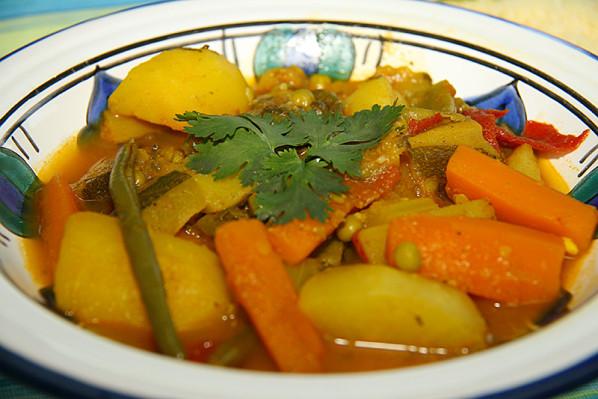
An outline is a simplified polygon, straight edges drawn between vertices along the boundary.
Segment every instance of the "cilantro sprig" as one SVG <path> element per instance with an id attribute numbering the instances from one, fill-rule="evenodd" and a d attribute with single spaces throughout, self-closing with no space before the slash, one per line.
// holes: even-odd
<path id="1" fill-rule="evenodd" d="M 399 116 L 403 107 L 394 105 L 382 108 L 376 104 L 372 109 L 361 111 L 349 117 L 338 114 L 319 114 L 314 111 L 304 111 L 293 114 L 286 118 L 276 119 L 270 114 L 259 115 L 245 114 L 236 116 L 220 115 L 210 115 L 194 112 L 177 115 L 177 120 L 189 122 L 184 131 L 203 140 L 194 146 L 196 153 L 189 157 L 187 166 L 200 173 L 212 173 L 217 180 L 239 173 L 241 184 L 246 186 L 253 185 L 256 194 L 257 218 L 284 224 L 294 219 L 304 219 L 308 216 L 322 221 L 326 219 L 330 210 L 329 201 L 330 195 L 344 193 L 348 188 L 343 182 L 343 174 L 356 178 L 360 176 L 360 164 L 365 151 L 379 143 Z"/>

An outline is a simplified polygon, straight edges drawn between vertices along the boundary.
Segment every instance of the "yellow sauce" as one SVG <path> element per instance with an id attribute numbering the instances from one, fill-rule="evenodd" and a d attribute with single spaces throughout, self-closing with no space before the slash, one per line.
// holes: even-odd
<path id="1" fill-rule="evenodd" d="M 73 135 L 56 153 L 52 154 L 37 172 L 38 176 L 44 183 L 49 181 L 55 174 L 60 174 L 66 183 L 72 183 L 78 180 L 95 163 L 99 160 L 105 157 L 113 157 L 116 151 L 116 146 L 111 145 L 93 146 L 88 149 L 82 149 L 77 146 L 77 136 Z M 41 240 L 23 239 L 21 243 L 26 262 L 26 266 L 34 282 L 42 287 L 52 284 L 53 277 L 50 267 L 46 262 L 45 249 Z"/>

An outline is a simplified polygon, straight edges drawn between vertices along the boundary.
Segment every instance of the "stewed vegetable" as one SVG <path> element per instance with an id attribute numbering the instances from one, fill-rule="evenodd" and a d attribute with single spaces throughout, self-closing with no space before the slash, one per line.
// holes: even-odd
<path id="1" fill-rule="evenodd" d="M 178 339 L 166 300 L 164 285 L 159 265 L 149 233 L 141 216 L 141 212 L 133 178 L 136 147 L 130 143 L 121 147 L 116 156 L 110 178 L 110 191 L 119 220 L 128 257 L 134 274 L 159 348 L 163 353 L 176 357 L 183 358 L 184 352 Z"/>
<path id="2" fill-rule="evenodd" d="M 499 122 L 503 110 L 481 110 L 466 104 L 447 81 L 433 83 L 428 74 L 384 65 L 365 81 L 335 81 L 324 75 L 308 76 L 297 66 L 268 70 L 250 87 L 236 66 L 208 48 L 168 50 L 133 68 L 111 96 L 100 125 L 99 137 L 79 150 L 78 157 L 93 166 L 67 182 L 60 167 L 46 174 L 56 176 L 42 188 L 40 204 L 42 219 L 40 245 L 29 249 L 29 256 L 48 260 L 33 266 L 55 293 L 52 307 L 91 331 L 134 346 L 194 361 L 229 367 L 294 372 L 325 372 L 380 369 L 426 363 L 478 351 L 527 334 L 564 313 L 571 295 L 560 280 L 565 266 L 589 248 L 598 219 L 596 209 L 554 190 L 546 174 L 544 157 L 564 154 L 578 147 L 588 133 L 567 137 L 548 124 L 529 121 L 521 137 Z"/>

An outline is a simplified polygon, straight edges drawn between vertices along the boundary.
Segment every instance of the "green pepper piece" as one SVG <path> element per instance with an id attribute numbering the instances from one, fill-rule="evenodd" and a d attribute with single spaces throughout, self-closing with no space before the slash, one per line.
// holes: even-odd
<path id="1" fill-rule="evenodd" d="M 175 170 L 158 178 L 150 185 L 140 192 L 138 196 L 141 209 L 144 209 L 160 198 L 164 194 L 191 177 L 189 174 Z"/>
<path id="2" fill-rule="evenodd" d="M 165 290 L 162 275 L 150 236 L 142 217 L 133 177 L 136 147 L 132 142 L 122 146 L 118 151 L 110 177 L 110 191 L 120 223 L 124 241 L 131 265 L 141 293 L 158 347 L 162 353 L 181 359 L 185 357 L 185 353 L 177 336 L 167 303 Z"/>
<path id="3" fill-rule="evenodd" d="M 246 325 L 236 334 L 228 340 L 219 345 L 209 358 L 207 363 L 222 366 L 235 367 L 240 366 L 250 353 L 260 341 L 253 328 L 248 325 Z"/>

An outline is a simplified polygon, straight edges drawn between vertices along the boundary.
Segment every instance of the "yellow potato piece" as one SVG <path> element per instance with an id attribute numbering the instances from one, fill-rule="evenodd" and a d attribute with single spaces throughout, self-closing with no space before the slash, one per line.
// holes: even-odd
<path id="1" fill-rule="evenodd" d="M 464 216 L 473 218 L 494 219 L 496 218 L 494 209 L 488 200 L 483 199 L 477 199 L 451 205 L 434 210 L 431 210 L 424 213 L 435 216 L 444 216 L 448 217 L 455 216 Z"/>
<path id="2" fill-rule="evenodd" d="M 191 178 L 201 189 L 203 195 L 206 201 L 204 212 L 209 213 L 219 212 L 238 204 L 246 198 L 251 193 L 252 189 L 250 186 L 243 186 L 237 176 L 232 176 L 222 179 L 215 180 L 212 175 L 198 174 Z"/>
<path id="3" fill-rule="evenodd" d="M 428 212 L 439 208 L 437 204 L 430 198 L 414 198 L 416 199 L 379 200 L 375 202 L 368 208 L 366 210 L 361 212 L 365 217 L 364 226 L 369 227 L 390 223 L 394 219 L 398 217 L 407 216 Z"/>
<path id="4" fill-rule="evenodd" d="M 154 230 L 167 234 L 174 235 L 183 227 L 188 220 L 199 212 L 212 213 L 219 212 L 240 203 L 251 193 L 251 187 L 244 187 L 235 175 L 224 179 L 215 180 L 211 175 L 197 174 L 179 184 L 164 194 L 153 203 L 145 208 L 142 213 L 143 218 L 147 225 Z"/>
<path id="5" fill-rule="evenodd" d="M 162 126 L 152 124 L 135 118 L 122 115 L 116 115 L 109 111 L 103 113 L 100 131 L 101 138 L 107 141 L 118 143 L 123 143 L 129 141 L 130 139 L 140 137 L 152 133 L 165 133 L 170 132 L 170 130 Z"/>
<path id="6" fill-rule="evenodd" d="M 385 256 L 386 240 L 388 229 L 388 224 L 382 224 L 360 230 L 353 239 L 354 245 L 358 251 L 362 259 L 368 263 L 382 265 L 387 264 Z"/>
<path id="7" fill-rule="evenodd" d="M 314 276 L 304 286 L 300 294 L 300 308 L 314 322 L 318 329 L 329 336 L 347 339 L 382 342 L 431 347 L 480 349 L 485 346 L 485 322 L 471 299 L 464 293 L 444 284 L 424 278 L 416 274 L 404 272 L 387 266 L 375 265 L 357 265 L 331 268 Z"/>
<path id="8" fill-rule="evenodd" d="M 372 106 L 377 104 L 381 106 L 390 105 L 395 103 L 404 104 L 405 100 L 396 92 L 393 89 L 388 79 L 382 76 L 377 78 L 371 79 L 360 83 L 358 87 L 345 101 L 345 113 L 350 115 L 359 111 L 372 108 Z"/>
<path id="9" fill-rule="evenodd" d="M 523 144 L 518 146 L 506 160 L 508 166 L 517 171 L 539 182 L 542 182 L 540 167 L 537 159 L 532 148 L 529 144 Z"/>
<path id="10" fill-rule="evenodd" d="M 117 218 L 90 212 L 80 212 L 70 217 L 66 226 L 55 277 L 55 293 L 58 307 L 74 317 L 77 322 L 89 326 L 114 326 L 135 331 L 152 331 L 128 258 Z M 232 305 L 216 255 L 206 248 L 185 240 L 159 233 L 151 233 L 152 239 L 161 268 L 169 305 L 177 332 L 181 334 L 199 334 L 214 339 L 214 329 L 218 329 L 223 316 L 230 313 Z"/>
<path id="11" fill-rule="evenodd" d="M 148 227 L 163 233 L 173 235 L 179 231 L 191 217 L 200 212 L 206 207 L 206 199 L 203 186 L 197 182 L 194 178 L 190 178 L 172 188 L 143 210 L 142 216 Z"/>
<path id="12" fill-rule="evenodd" d="M 165 51 L 145 62 L 133 68 L 110 97 L 108 102 L 110 111 L 120 115 L 133 116 L 157 124 L 168 126 L 181 131 L 186 123 L 174 121 L 175 115 L 190 111 L 196 111 L 209 114 L 237 114 L 247 111 L 253 95 L 237 66 L 227 61 L 225 57 L 206 48 L 200 49 L 177 49 Z"/>
<path id="13" fill-rule="evenodd" d="M 558 171 L 553 164 L 549 158 L 539 157 L 537 159 L 541 174 L 541 178 L 544 183 L 549 187 L 564 194 L 568 194 L 571 188 Z"/>
<path id="14" fill-rule="evenodd" d="M 455 113 L 456 111 L 455 99 L 453 94 L 454 90 L 448 81 L 444 80 L 435 84 L 425 91 L 421 100 L 417 104 L 419 107 L 443 112 L 446 113 Z"/>

